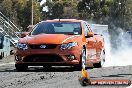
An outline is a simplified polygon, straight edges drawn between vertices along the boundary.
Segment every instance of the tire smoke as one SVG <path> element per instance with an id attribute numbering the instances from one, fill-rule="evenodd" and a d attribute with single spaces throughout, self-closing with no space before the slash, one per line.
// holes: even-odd
<path id="1" fill-rule="evenodd" d="M 103 67 L 116 66 L 123 66 L 132 65 L 132 36 L 128 34 L 120 28 L 116 28 L 116 26 L 113 30 L 113 32 L 109 32 L 107 37 L 105 34 L 104 36 L 105 40 L 106 56 L 106 61 Z M 113 29 L 109 29 L 110 31 Z"/>

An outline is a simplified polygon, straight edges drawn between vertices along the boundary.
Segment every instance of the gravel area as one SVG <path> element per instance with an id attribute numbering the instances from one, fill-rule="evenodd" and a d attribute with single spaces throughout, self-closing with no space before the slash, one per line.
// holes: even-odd
<path id="1" fill-rule="evenodd" d="M 14 55 L 10 55 L 10 56 L 0 59 L 0 64 L 7 63 L 14 62 L 14 57 L 15 59 Z"/>

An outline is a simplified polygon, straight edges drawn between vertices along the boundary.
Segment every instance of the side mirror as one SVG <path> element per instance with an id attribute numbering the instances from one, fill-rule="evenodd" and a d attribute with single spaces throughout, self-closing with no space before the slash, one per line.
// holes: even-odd
<path id="1" fill-rule="evenodd" d="M 94 35 L 94 33 L 92 32 L 87 32 L 87 34 L 86 38 L 93 37 Z"/>
<path id="2" fill-rule="evenodd" d="M 30 32 L 23 32 L 20 34 L 20 38 L 26 37 L 29 33 Z"/>

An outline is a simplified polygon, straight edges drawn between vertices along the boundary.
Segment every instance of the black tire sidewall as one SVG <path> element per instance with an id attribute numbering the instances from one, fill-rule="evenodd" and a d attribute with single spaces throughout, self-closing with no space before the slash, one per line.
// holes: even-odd
<path id="1" fill-rule="evenodd" d="M 28 69 L 28 66 L 20 64 L 15 64 L 15 67 L 17 71 L 24 71 Z"/>
<path id="2" fill-rule="evenodd" d="M 105 62 L 105 50 L 104 50 L 100 53 L 102 54 L 100 58 L 101 58 L 100 65 L 101 63 L 101 68 L 104 64 Z"/>

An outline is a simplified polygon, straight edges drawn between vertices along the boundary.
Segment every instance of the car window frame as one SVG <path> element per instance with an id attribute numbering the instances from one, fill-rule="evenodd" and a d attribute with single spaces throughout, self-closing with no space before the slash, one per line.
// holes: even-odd
<path id="1" fill-rule="evenodd" d="M 84 25 L 84 35 L 87 36 L 87 32 L 89 32 L 90 31 L 88 26 L 86 22 L 85 21 L 83 27 Z"/>
<path id="2" fill-rule="evenodd" d="M 41 22 L 38 23 L 34 26 L 29 34 L 30 35 L 32 35 L 33 30 L 34 32 L 34 27 L 35 29 L 37 25 L 38 26 L 40 23 L 47 22 L 45 21 Z M 82 31 L 81 22 L 80 23 L 80 31 L 81 33 L 77 35 L 82 35 Z M 66 22 L 73 22 L 71 21 L 63 21 Z M 75 35 L 74 33 L 73 35 Z M 58 21 L 57 20 L 57 22 L 58 22 Z"/>

